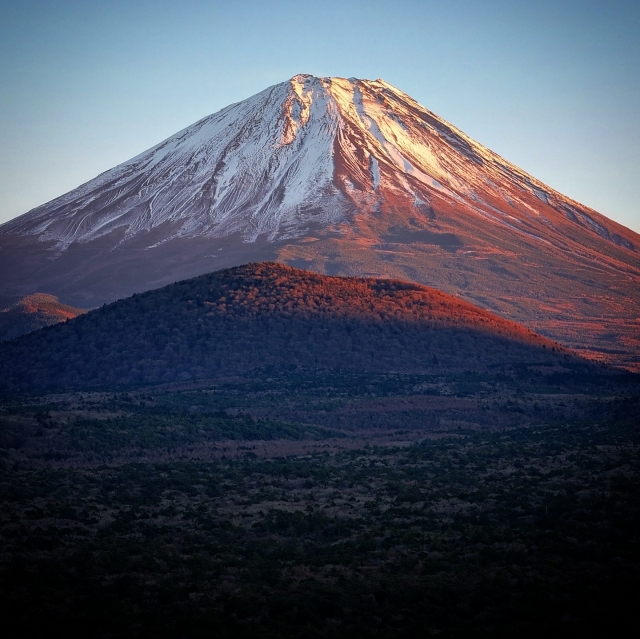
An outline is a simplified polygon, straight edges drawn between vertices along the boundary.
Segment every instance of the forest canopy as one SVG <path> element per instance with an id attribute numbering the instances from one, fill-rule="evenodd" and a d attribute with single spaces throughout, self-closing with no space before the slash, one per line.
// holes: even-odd
<path id="1" fill-rule="evenodd" d="M 208 274 L 124 299 L 65 322 L 0 345 L 0 383 L 5 390 L 36 388 L 72 388 L 184 381 L 244 373 L 260 367 L 313 370 L 350 370 L 416 373 L 493 370 L 515 363 L 535 364 L 586 363 L 557 344 L 529 330 L 442 292 L 418 284 L 374 278 L 329 277 L 273 263 L 257 263 Z"/>

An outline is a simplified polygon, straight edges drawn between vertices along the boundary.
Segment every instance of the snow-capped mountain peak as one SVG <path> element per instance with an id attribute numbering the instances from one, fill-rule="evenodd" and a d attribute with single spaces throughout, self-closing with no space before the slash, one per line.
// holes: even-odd
<path id="1" fill-rule="evenodd" d="M 310 224 L 328 226 L 348 221 L 354 210 L 367 214 L 379 209 L 383 201 L 401 196 L 417 210 L 437 196 L 460 208 L 472 208 L 469 213 L 532 235 L 530 222 L 541 214 L 531 211 L 527 201 L 531 195 L 569 214 L 576 205 L 474 141 L 382 79 L 372 81 L 349 78 L 323 78 L 300 74 L 193 124 L 154 147 L 63 196 L 5 225 L 5 230 L 52 240 L 59 251 L 75 242 L 88 242 L 121 228 L 124 241 L 163 225 L 170 226 L 167 237 L 222 237 L 237 233 L 248 243 L 263 235 L 271 241 L 303 236 Z M 585 222 L 598 232 L 601 223 L 587 212 L 581 212 Z M 502 209 L 516 209 L 516 216 Z M 495 207 L 495 198 L 504 206 Z"/>

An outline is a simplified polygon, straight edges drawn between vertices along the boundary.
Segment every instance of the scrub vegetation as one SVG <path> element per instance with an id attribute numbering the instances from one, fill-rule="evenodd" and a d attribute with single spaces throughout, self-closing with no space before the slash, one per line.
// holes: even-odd
<path id="1" fill-rule="evenodd" d="M 0 598 L 4 623 L 19 629 L 18 636 L 46 636 L 55 630 L 70 636 L 135 637 L 307 637 L 538 636 L 542 632 L 582 633 L 600 628 L 610 631 L 631 621 L 638 604 L 640 554 L 638 549 L 640 445 L 637 429 L 638 382 L 635 376 L 603 376 L 524 368 L 483 376 L 469 374 L 431 375 L 339 372 L 308 373 L 267 370 L 219 381 L 53 394 L 6 395 L 1 404 Z"/>

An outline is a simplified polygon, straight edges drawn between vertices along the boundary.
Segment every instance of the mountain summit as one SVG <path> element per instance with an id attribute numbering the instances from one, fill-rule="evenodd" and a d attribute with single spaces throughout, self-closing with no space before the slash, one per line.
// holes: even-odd
<path id="1" fill-rule="evenodd" d="M 37 290 L 49 292 L 76 306 L 93 306 L 194 275 L 250 261 L 270 259 L 329 274 L 380 276 L 409 279 L 435 286 L 518 321 L 569 346 L 600 352 L 600 356 L 632 365 L 640 353 L 639 326 L 640 236 L 557 192 L 473 140 L 387 82 L 299 75 L 205 118 L 145 152 L 59 198 L 0 226 L 0 266 L 4 274 L 0 296 L 5 305 Z"/>

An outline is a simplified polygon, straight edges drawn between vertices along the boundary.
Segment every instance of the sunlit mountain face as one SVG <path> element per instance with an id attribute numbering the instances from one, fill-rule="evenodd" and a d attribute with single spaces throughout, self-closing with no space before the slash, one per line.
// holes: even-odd
<path id="1" fill-rule="evenodd" d="M 46 331 L 40 331 L 0 346 L 0 390 L 59 389 L 202 381 L 237 375 L 263 373 L 267 370 L 316 372 L 341 371 L 397 374 L 491 374 L 513 367 L 592 374 L 599 367 L 545 337 L 445 293 L 419 284 L 387 279 L 325 276 L 275 263 L 257 263 L 211 273 L 121 300 Z"/>
<path id="2" fill-rule="evenodd" d="M 147 151 L 69 193 L 0 227 L 1 302 L 5 305 L 37 290 L 57 294 L 63 302 L 86 308 L 223 267 L 269 259 L 327 274 L 393 277 L 428 284 L 524 324 L 538 332 L 604 360 L 635 368 L 640 367 L 640 236 L 550 188 L 481 145 L 386 82 L 298 75 L 198 122 Z"/>
<path id="3" fill-rule="evenodd" d="M 9 340 L 17 336 L 37 330 L 42 327 L 56 324 L 76 317 L 85 311 L 60 303 L 57 297 L 48 294 L 38 293 L 32 295 L 26 296 L 8 308 L 0 310 L 0 341 Z"/>

